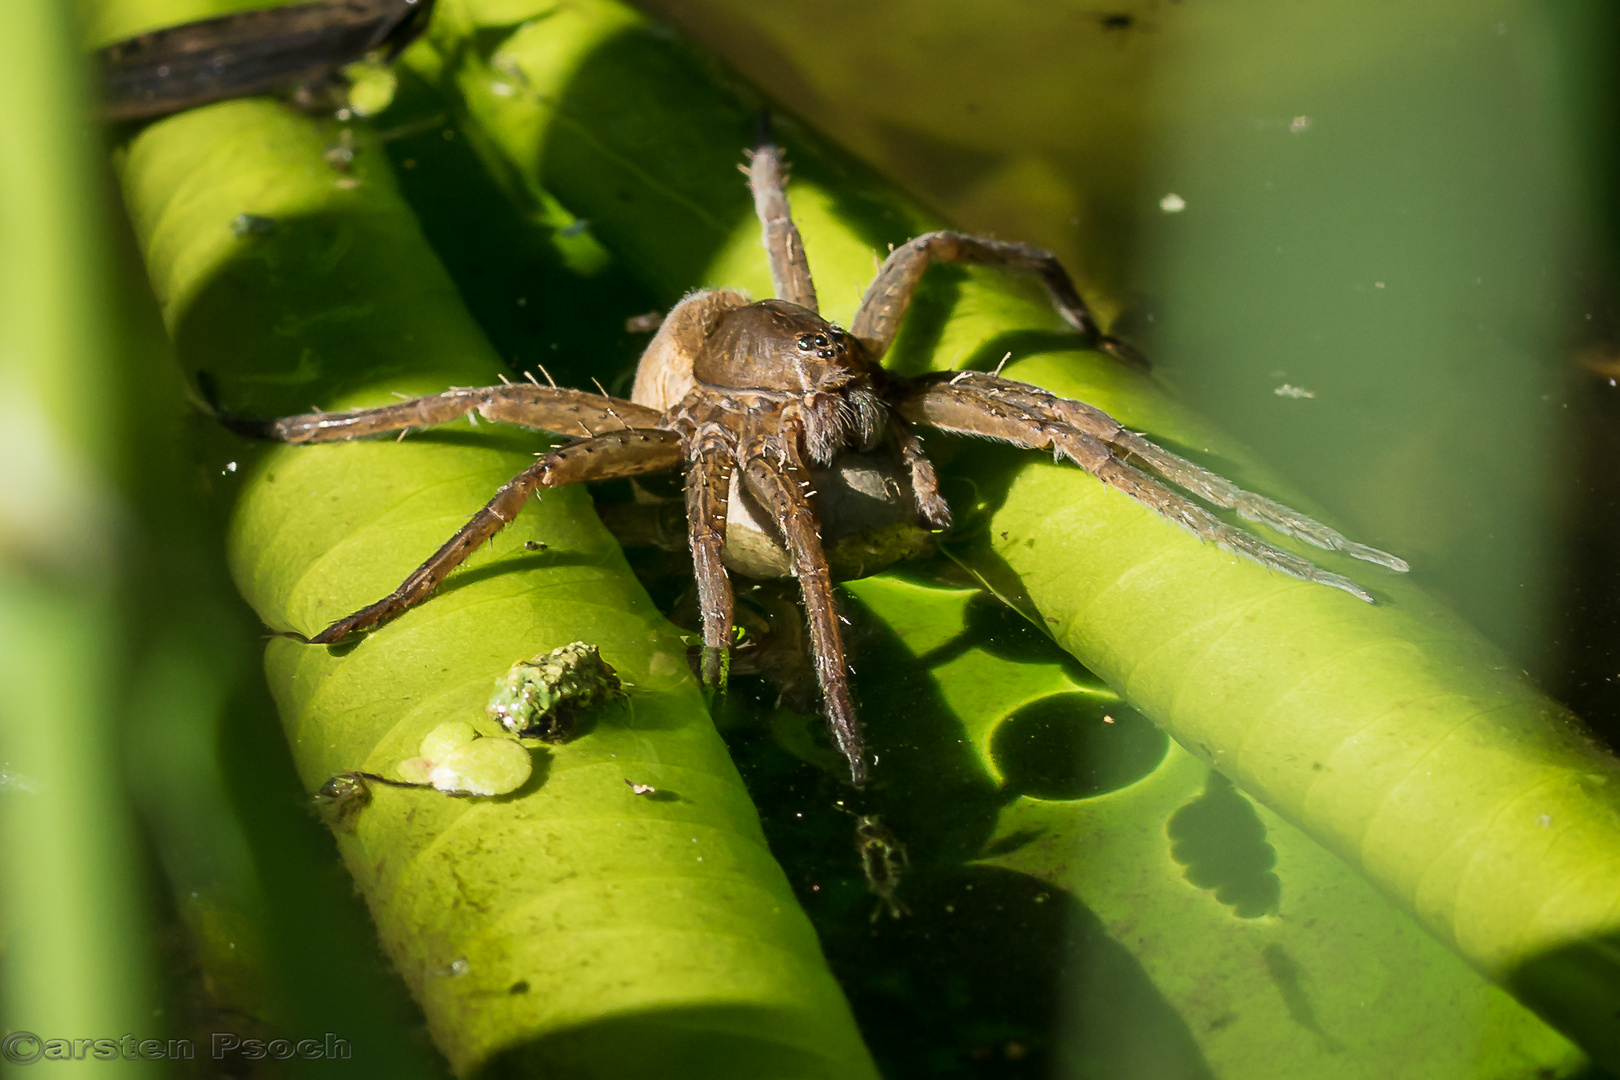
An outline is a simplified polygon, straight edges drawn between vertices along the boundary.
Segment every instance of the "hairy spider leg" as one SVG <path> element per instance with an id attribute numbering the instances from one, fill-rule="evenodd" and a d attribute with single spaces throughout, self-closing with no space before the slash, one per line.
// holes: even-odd
<path id="1" fill-rule="evenodd" d="M 932 463 L 924 451 L 921 440 L 909 421 L 892 412 L 887 417 L 889 438 L 898 450 L 902 464 L 909 470 L 917 511 L 929 528 L 942 531 L 950 527 L 952 519 L 949 505 L 940 493 L 938 480 Z"/>
<path id="2" fill-rule="evenodd" d="M 819 313 L 817 298 L 801 237 L 792 218 L 784 187 L 786 178 L 778 148 L 766 142 L 752 152 L 747 172 L 758 218 L 762 227 L 762 244 L 766 249 L 775 296 Z"/>
<path id="3" fill-rule="evenodd" d="M 1082 404 L 1052 397 L 1053 409 L 1045 411 L 996 396 L 977 382 L 990 380 L 982 376 L 966 383 L 935 380 L 920 383 L 895 404 L 898 411 L 910 419 L 945 431 L 991 438 L 1027 448 L 1048 450 L 1073 462 L 1109 486 L 1114 487 L 1156 513 L 1222 549 L 1292 577 L 1337 588 L 1371 604 L 1373 597 L 1349 578 L 1325 570 L 1297 555 L 1280 549 L 1243 530 L 1230 526 L 1197 504 L 1125 462 L 1110 449 L 1109 441 L 1128 434 L 1132 452 L 1147 441 L 1125 432 L 1111 417 L 1086 405 L 1070 411 L 1080 423 L 1058 416 L 1055 406 L 1070 407 Z M 1393 569 L 1406 565 L 1392 556 L 1366 548 L 1382 557 L 1374 560 Z M 1340 535 L 1290 509 L 1288 514 L 1336 537 Z M 1024 384 L 1006 383 L 1007 387 L 1024 393 L 1033 390 Z M 1346 541 L 1341 550 L 1363 547 Z"/>
<path id="4" fill-rule="evenodd" d="M 657 428 L 662 414 L 650 408 L 581 391 L 519 383 L 475 389 L 457 389 L 381 407 L 340 412 L 315 412 L 276 419 L 254 419 L 235 416 L 210 403 L 219 422 L 240 435 L 298 444 L 339 441 L 430 427 L 473 414 L 492 420 L 577 437 L 632 428 Z"/>
<path id="5" fill-rule="evenodd" d="M 693 440 L 685 482 L 689 543 L 694 566 L 694 576 L 703 623 L 703 647 L 699 674 L 704 684 L 724 688 L 728 677 L 734 601 L 728 573 L 722 562 L 733 467 L 732 449 L 720 431 L 703 431 Z"/>
<path id="6" fill-rule="evenodd" d="M 1335 530 L 1283 504 L 1243 489 L 1229 481 L 1131 432 L 1123 431 L 1113 443 L 1116 447 L 1138 457 L 1163 478 L 1217 506 L 1234 510 L 1243 519 L 1261 524 L 1322 549 L 1342 552 L 1354 558 L 1380 565 L 1394 572 L 1405 573 L 1411 568 L 1406 561 L 1390 553 L 1350 540 Z"/>
<path id="7" fill-rule="evenodd" d="M 308 641 L 319 645 L 339 641 L 350 633 L 365 630 L 388 621 L 428 597 L 439 584 L 479 546 L 511 522 L 536 490 L 582 482 L 615 479 L 677 467 L 683 461 L 679 436 L 663 430 L 628 429 L 581 440 L 549 452 L 514 477 L 448 541 L 385 598 L 333 623 Z"/>
<path id="8" fill-rule="evenodd" d="M 868 778 L 863 741 L 849 689 L 848 671 L 827 562 L 821 544 L 815 515 L 803 493 L 804 475 L 795 465 L 780 463 L 768 441 L 758 439 L 738 448 L 738 458 L 744 485 L 761 504 L 770 509 L 785 538 L 806 610 L 814 662 L 834 743 L 849 765 L 852 785 L 863 788 Z"/>
<path id="9" fill-rule="evenodd" d="M 1125 343 L 1104 335 L 1066 270 L 1052 252 L 1026 244 L 991 240 L 951 231 L 936 231 L 914 238 L 891 252 L 865 293 L 849 331 L 860 341 L 874 365 L 888 352 L 927 266 L 937 262 L 976 264 L 1035 274 L 1044 283 L 1057 313 L 1093 347 L 1139 367 L 1147 367 L 1146 359 Z"/>
<path id="10" fill-rule="evenodd" d="M 1083 402 L 1062 398 L 1027 384 L 971 373 L 965 377 L 966 386 L 980 394 L 1048 418 L 1061 420 L 1102 439 L 1116 449 L 1137 458 L 1164 479 L 1214 505 L 1236 511 L 1244 519 L 1261 524 L 1325 550 L 1339 551 L 1397 572 L 1406 572 L 1410 566 L 1397 556 L 1350 540 L 1331 528 L 1283 504 L 1251 492 L 1125 428 L 1105 412 Z"/>

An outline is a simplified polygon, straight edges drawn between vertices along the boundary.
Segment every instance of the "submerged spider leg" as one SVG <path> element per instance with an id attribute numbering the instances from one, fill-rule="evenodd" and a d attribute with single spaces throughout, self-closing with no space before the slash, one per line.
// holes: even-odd
<path id="1" fill-rule="evenodd" d="M 937 476 L 932 463 L 924 451 L 921 440 L 907 420 L 891 412 L 887 419 L 889 435 L 899 452 L 902 463 L 909 472 L 918 513 L 930 529 L 947 530 L 952 522 L 950 507 L 940 492 Z"/>
<path id="2" fill-rule="evenodd" d="M 441 582 L 475 550 L 511 522 L 536 490 L 581 482 L 615 479 L 676 467 L 682 460 L 679 436 L 669 431 L 630 429 L 580 440 L 552 451 L 515 476 L 447 542 L 385 598 L 333 623 L 308 641 L 317 644 L 333 643 L 354 632 L 368 629 L 389 620 L 425 599 Z"/>
<path id="3" fill-rule="evenodd" d="M 1121 426 L 1113 417 L 1091 405 L 1071 399 L 1065 399 L 1029 385 L 975 373 L 954 377 L 962 391 L 1050 420 L 1066 423 L 1090 434 L 1148 465 L 1158 476 L 1216 506 L 1235 510 L 1239 516 L 1323 549 L 1337 551 L 1397 572 L 1408 572 L 1408 563 L 1392 554 L 1352 541 L 1333 529 L 1288 506 L 1249 491 Z"/>
<path id="4" fill-rule="evenodd" d="M 818 682 L 822 691 L 828 723 L 837 749 L 848 761 L 852 785 L 863 788 L 868 777 L 862 736 L 849 690 L 848 671 L 831 584 L 829 568 L 820 541 L 816 516 L 802 490 L 802 469 L 778 463 L 773 446 L 758 442 L 740 449 L 738 454 L 744 486 L 775 517 L 787 545 L 804 602 Z"/>
<path id="5" fill-rule="evenodd" d="M 818 303 L 801 237 L 791 215 L 784 188 L 785 178 L 778 149 L 765 141 L 752 154 L 747 172 L 758 218 L 762 227 L 762 242 L 767 252 L 775 297 L 818 312 Z"/>
<path id="6" fill-rule="evenodd" d="M 932 381 L 915 387 L 910 396 L 896 403 L 897 411 L 909 419 L 951 432 L 988 437 L 1032 449 L 1045 449 L 1068 459 L 1161 516 L 1222 549 L 1292 577 L 1337 588 L 1371 604 L 1373 597 L 1349 578 L 1324 570 L 1302 557 L 1270 545 L 1258 537 L 1224 522 L 1191 500 L 1130 465 L 1114 453 L 1109 444 L 1123 429 L 1108 415 L 1085 405 L 1076 413 L 1081 422 L 1070 422 L 1014 400 L 973 392 L 973 384 Z M 1081 403 L 1052 397 L 1052 403 L 1070 407 Z M 1008 384 L 1023 392 L 1034 389 L 1020 384 Z"/>
<path id="7" fill-rule="evenodd" d="M 703 622 L 703 647 L 699 673 L 704 685 L 724 687 L 728 675 L 733 615 L 733 591 L 721 557 L 725 542 L 730 486 L 733 469 L 732 449 L 717 432 L 698 438 L 685 479 L 686 504 L 690 545 L 699 604 Z"/>
<path id="8" fill-rule="evenodd" d="M 618 430 L 657 427 L 662 414 L 650 408 L 581 391 L 518 383 L 474 389 L 457 389 L 381 407 L 341 412 L 316 412 L 275 419 L 256 419 L 234 416 L 210 402 L 220 423 L 243 436 L 300 444 L 338 441 L 435 426 L 474 413 L 487 419 L 577 437 Z"/>
<path id="9" fill-rule="evenodd" d="M 889 349 L 926 268 L 933 262 L 969 263 L 1031 273 L 1041 278 L 1057 311 L 1070 326 L 1084 336 L 1090 346 L 1138 366 L 1147 367 L 1145 359 L 1131 347 L 1104 334 L 1066 271 L 1052 252 L 1022 243 L 997 241 L 950 231 L 937 231 L 917 237 L 892 251 L 867 289 L 849 331 L 861 342 L 870 361 L 876 364 Z"/>
<path id="10" fill-rule="evenodd" d="M 1131 432 L 1125 431 L 1112 444 L 1141 459 L 1163 478 L 1217 506 L 1234 510 L 1243 519 L 1259 523 L 1322 549 L 1342 552 L 1357 559 L 1383 566 L 1395 572 L 1406 573 L 1410 564 L 1393 554 L 1350 540 L 1335 530 L 1285 505 L 1251 492 Z"/>

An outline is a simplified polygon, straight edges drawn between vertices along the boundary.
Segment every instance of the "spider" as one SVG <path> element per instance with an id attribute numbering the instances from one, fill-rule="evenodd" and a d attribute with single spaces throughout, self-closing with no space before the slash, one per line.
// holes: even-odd
<path id="1" fill-rule="evenodd" d="M 240 434 L 298 444 L 344 440 L 427 427 L 468 415 L 574 437 L 520 472 L 391 594 L 329 625 L 308 642 L 332 643 L 391 619 L 427 598 L 462 561 L 505 526 L 540 489 L 684 468 L 686 519 L 702 622 L 701 680 L 708 686 L 724 686 L 735 605 L 727 567 L 750 564 L 728 544 L 728 521 L 762 520 L 801 590 L 814 669 L 834 743 L 848 763 L 850 782 L 861 788 L 869 777 L 817 510 L 825 498 L 811 484 L 837 483 L 840 458 L 883 450 L 897 463 L 915 519 L 933 532 L 948 529 L 952 516 L 914 425 L 994 439 L 1064 458 L 1204 540 L 1284 574 L 1344 590 L 1369 603 L 1373 598 L 1353 582 L 1223 521 L 1184 493 L 1305 542 L 1404 572 L 1404 560 L 1358 543 L 1288 507 L 1250 492 L 1146 440 L 1097 408 L 1015 381 L 973 371 L 900 379 L 879 368 L 926 268 L 934 262 L 971 263 L 1034 274 L 1043 282 L 1057 311 L 1087 345 L 1133 362 L 1130 348 L 1103 334 L 1055 255 L 1040 248 L 941 230 L 918 237 L 892 251 L 872 281 L 848 331 L 821 319 L 803 246 L 786 198 L 781 154 L 767 142 L 749 155 L 748 176 L 777 298 L 756 301 L 728 288 L 693 292 L 672 309 L 640 359 L 630 401 L 530 381 L 450 391 L 377 408 L 254 421 L 221 413 L 220 420 Z"/>

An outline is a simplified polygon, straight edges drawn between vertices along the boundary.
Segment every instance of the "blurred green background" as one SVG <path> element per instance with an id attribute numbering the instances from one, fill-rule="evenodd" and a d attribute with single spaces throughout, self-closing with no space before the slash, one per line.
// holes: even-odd
<path id="1" fill-rule="evenodd" d="M 1160 0 L 1099 8 L 1054 0 L 995 6 L 961 0 L 752 4 L 736 0 L 650 0 L 642 7 L 712 49 L 768 95 L 966 229 L 1053 247 L 1106 318 L 1153 357 L 1159 377 L 1360 538 L 1409 558 L 1415 574 L 1610 739 L 1615 721 L 1615 451 L 1620 356 L 1613 345 L 1612 19 L 1604 5 L 1436 2 L 1418 7 Z M 0 125 L 0 440 L 9 452 L 0 491 L 0 850 L 4 1026 L 80 1036 L 337 1031 L 354 1042 L 361 1075 L 445 1075 L 412 1003 L 385 964 L 322 826 L 308 811 L 259 674 L 260 628 L 227 581 L 219 538 L 232 481 L 209 459 L 106 173 L 68 13 L 47 0 L 22 0 L 0 45 L 0 79 L 12 104 Z M 1334 988 L 1304 979 L 1286 948 L 1232 978 L 1274 995 L 1277 1021 L 1237 1048 L 1178 982 L 1245 962 L 1212 946 L 1124 947 L 1098 920 L 1105 902 L 1152 907 L 1123 853 L 1113 900 L 1054 894 L 1036 866 L 975 862 L 996 799 L 970 761 L 959 762 L 959 817 L 922 842 L 912 921 L 874 927 L 830 785 L 799 722 L 760 685 L 721 714 L 777 852 L 801 893 L 886 1076 L 1261 1076 L 1332 1065 L 1343 1075 L 1573 1076 L 1581 1057 L 1415 930 L 1334 861 L 1298 848 L 1328 918 L 1405 940 L 1411 971 L 1378 974 L 1457 995 L 1456 1008 L 1393 1032 L 1371 1025 L 1351 1038 L 1318 1015 Z M 380 126 L 407 194 L 476 317 L 516 369 L 576 349 L 627 370 L 640 343 L 622 322 L 656 305 L 620 267 L 569 265 L 544 233 L 520 234 L 443 103 L 410 75 Z M 944 645 L 1020 661 L 1000 703 L 1065 760 L 1080 754 L 1041 701 L 1112 698 L 1017 619 L 976 601 L 943 561 L 917 569 L 917 581 L 945 591 L 941 640 L 871 638 L 867 654 L 945 664 Z M 1214 812 L 1237 852 L 1199 881 L 1188 858 L 1163 865 L 1222 898 L 1234 926 L 1269 916 L 1265 862 L 1309 842 L 1194 768 L 1137 797 Z M 1138 769 L 1087 781 L 1009 751 L 992 759 L 1025 790 L 1060 802 L 1116 793 L 1176 752 L 1141 723 Z M 4 1068 L 164 1073 L 164 1062 L 91 1062 Z M 320 1066 L 235 1060 L 232 1075 L 277 1075 Z M 646 565 L 655 596 L 673 602 L 675 570 Z M 883 588 L 854 588 L 861 605 L 883 609 Z M 972 916 L 943 921 L 931 898 Z"/>

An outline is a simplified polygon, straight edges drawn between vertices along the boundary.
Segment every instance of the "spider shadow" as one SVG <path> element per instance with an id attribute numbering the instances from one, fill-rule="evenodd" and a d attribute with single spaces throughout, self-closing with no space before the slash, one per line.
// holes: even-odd
<path id="1" fill-rule="evenodd" d="M 492 156 L 479 157 L 468 138 L 443 138 L 440 126 L 413 130 L 412 119 L 444 110 L 443 95 L 403 67 L 395 107 L 404 110 L 403 135 L 384 144 L 403 193 L 434 250 L 459 287 L 463 302 L 513 372 L 532 372 L 544 382 L 543 368 L 562 385 L 588 388 L 594 375 L 612 389 L 632 369 L 649 338 L 626 330 L 626 320 L 659 306 L 653 293 L 606 252 L 595 250 L 591 236 L 562 237 L 559 229 L 542 223 L 532 189 Z M 484 28 L 458 45 L 487 61 L 511 28 Z M 575 250 L 582 244 L 593 246 L 594 261 L 584 268 Z"/>
<path id="2" fill-rule="evenodd" d="M 570 566 L 596 566 L 600 560 L 586 556 L 562 552 L 557 553 L 547 552 L 502 556 L 485 565 L 457 571 L 435 590 L 435 597 L 448 596 L 468 587 L 506 574 Z"/>

